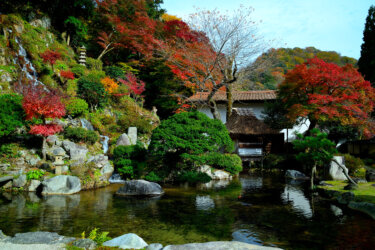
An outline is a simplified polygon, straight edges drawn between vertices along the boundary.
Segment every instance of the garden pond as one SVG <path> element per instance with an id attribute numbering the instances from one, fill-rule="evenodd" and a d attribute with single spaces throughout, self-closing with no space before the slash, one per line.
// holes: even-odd
<path id="1" fill-rule="evenodd" d="M 83 191 L 78 194 L 66 196 L 52 196 L 40 197 L 33 193 L 20 194 L 0 193 L 0 228 L 6 235 L 13 235 L 20 232 L 39 231 L 47 231 L 56 232 L 62 235 L 80 237 L 83 231 L 87 234 L 95 227 L 110 232 L 111 238 L 130 232 L 135 233 L 149 243 L 176 244 L 225 240 L 237 240 L 259 245 L 276 246 L 285 249 L 371 249 L 375 244 L 375 220 L 361 213 L 337 206 L 326 200 L 315 196 L 311 197 L 307 191 L 308 183 L 287 183 L 283 177 L 275 175 L 241 175 L 240 178 L 230 181 L 218 181 L 197 185 L 164 186 L 165 194 L 160 197 L 142 199 L 118 197 L 114 194 L 122 184 L 113 184 L 105 188 L 89 191 Z"/>

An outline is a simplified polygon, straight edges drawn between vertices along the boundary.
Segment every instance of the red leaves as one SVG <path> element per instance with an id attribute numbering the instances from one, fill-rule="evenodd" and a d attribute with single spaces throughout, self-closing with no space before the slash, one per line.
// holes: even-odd
<path id="1" fill-rule="evenodd" d="M 288 115 L 292 120 L 308 115 L 309 119 L 337 121 L 342 125 L 354 126 L 362 128 L 371 126 L 369 116 L 374 107 L 375 93 L 369 82 L 364 80 L 360 73 L 351 65 L 340 67 L 332 63 L 327 63 L 320 59 L 315 58 L 307 61 L 306 63 L 298 65 L 292 70 L 285 75 L 285 81 L 279 86 L 279 95 L 284 102 L 293 104 L 289 106 Z"/>
<path id="2" fill-rule="evenodd" d="M 142 81 L 138 81 L 135 75 L 130 73 L 129 72 L 126 76 L 127 80 L 119 79 L 119 81 L 129 87 L 130 90 L 133 95 L 140 95 L 144 92 L 145 88 L 145 83 Z"/>
<path id="3" fill-rule="evenodd" d="M 64 70 L 60 71 L 60 76 L 66 79 L 70 79 L 73 80 L 75 79 L 74 74 L 74 73 L 68 70 L 69 71 L 62 71 Z"/>
<path id="4" fill-rule="evenodd" d="M 48 90 L 41 86 L 36 86 L 28 85 L 23 90 L 24 99 L 22 104 L 26 114 L 26 119 L 40 118 L 44 120 L 47 118 L 60 118 L 65 115 L 65 107 L 56 91 L 52 90 Z M 58 132 L 62 131 L 62 127 L 58 125 L 54 124 L 41 124 L 39 125 L 31 125 L 29 133 L 32 134 L 46 136 L 52 135 Z"/>
<path id="5" fill-rule="evenodd" d="M 43 124 L 39 125 L 34 125 L 30 126 L 30 130 L 29 132 L 30 134 L 39 135 L 46 137 L 62 131 L 63 129 L 60 125 L 54 124 Z"/>
<path id="6" fill-rule="evenodd" d="M 61 102 L 60 97 L 56 91 L 43 89 L 45 88 L 41 86 L 34 86 L 30 85 L 25 88 L 23 92 L 24 96 L 23 103 L 23 107 L 25 111 L 27 119 L 38 118 L 60 118 L 65 115 L 65 106 Z"/>
<path id="7" fill-rule="evenodd" d="M 54 51 L 48 49 L 48 50 L 39 55 L 43 58 L 44 63 L 51 63 L 49 64 L 53 65 L 55 64 L 57 60 L 61 58 L 61 53 Z"/>

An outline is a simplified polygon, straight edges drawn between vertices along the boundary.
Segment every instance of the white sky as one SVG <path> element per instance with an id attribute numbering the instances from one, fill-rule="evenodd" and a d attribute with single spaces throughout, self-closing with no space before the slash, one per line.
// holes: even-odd
<path id="1" fill-rule="evenodd" d="M 349 56 L 358 59 L 360 55 L 360 47 L 362 43 L 363 31 L 366 17 L 370 6 L 375 4 L 375 0 L 164 0 L 163 8 L 167 10 L 167 13 L 184 18 L 190 14 L 195 12 L 195 7 L 202 9 L 217 9 L 221 11 L 235 9 L 242 5 L 254 7 L 254 20 L 259 22 L 259 30 L 267 40 L 273 40 L 273 47 L 299 47 L 303 48 L 311 46 L 321 50 L 336 51 L 344 56 Z"/>

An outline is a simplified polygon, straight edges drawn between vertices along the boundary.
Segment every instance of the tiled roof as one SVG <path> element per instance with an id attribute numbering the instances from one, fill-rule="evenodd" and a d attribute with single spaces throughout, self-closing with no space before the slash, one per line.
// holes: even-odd
<path id="1" fill-rule="evenodd" d="M 234 102 L 239 101 L 259 101 L 272 100 L 276 99 L 276 92 L 273 90 L 267 90 L 265 91 L 236 91 L 232 92 L 233 100 Z M 197 92 L 197 93 L 189 98 L 188 101 L 195 102 L 203 101 L 207 101 L 207 98 L 209 94 L 209 92 Z M 226 93 L 223 91 L 218 91 L 214 96 L 214 100 L 217 101 L 226 101 Z"/>

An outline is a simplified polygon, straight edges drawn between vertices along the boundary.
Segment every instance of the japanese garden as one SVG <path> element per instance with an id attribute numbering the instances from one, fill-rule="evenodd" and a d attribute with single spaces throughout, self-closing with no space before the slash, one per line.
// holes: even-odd
<path id="1" fill-rule="evenodd" d="M 240 5 L 230 11 L 197 8 L 183 18 L 169 10 L 166 4 L 172 0 L 1 0 L 0 5 L 0 249 L 144 249 L 149 250 L 238 249 L 371 249 L 375 244 L 375 72 L 375 5 L 366 5 L 366 16 L 362 21 L 360 55 L 357 59 L 340 53 L 316 48 L 313 43 L 304 48 L 275 45 L 267 36 L 254 8 Z"/>

